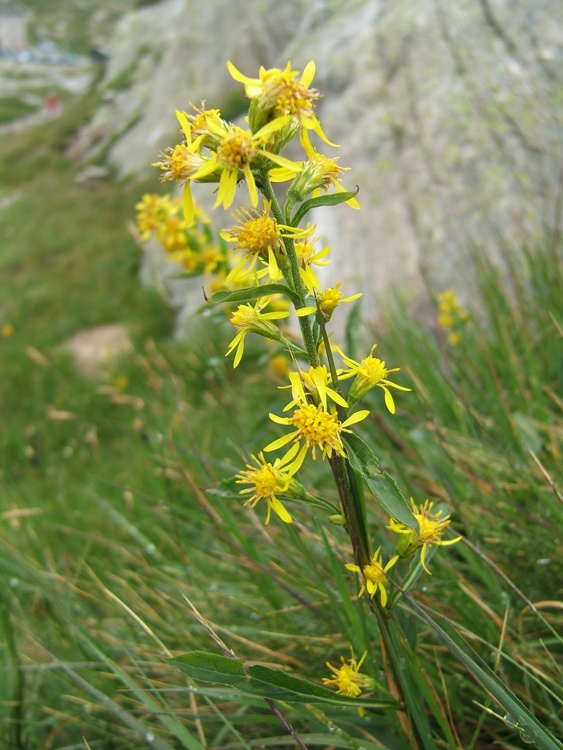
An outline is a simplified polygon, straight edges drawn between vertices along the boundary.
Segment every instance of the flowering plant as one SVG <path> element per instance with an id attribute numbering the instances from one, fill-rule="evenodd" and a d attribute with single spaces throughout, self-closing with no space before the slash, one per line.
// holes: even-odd
<path id="1" fill-rule="evenodd" d="M 245 183 L 253 210 L 239 208 L 233 214 L 236 224 L 219 232 L 236 256 L 225 282 L 237 282 L 238 289 L 217 291 L 208 298 L 208 304 L 240 303 L 230 319 L 236 331 L 226 355 L 234 354 L 234 368 L 243 360 L 245 336 L 255 334 L 274 342 L 294 361 L 286 386 L 291 396 L 281 415 L 271 411 L 270 419 L 285 430 L 266 445 L 233 477 L 209 491 L 224 495 L 225 487 L 249 509 L 265 510 L 265 523 L 295 524 L 300 512 L 286 506 L 307 504 L 324 516 L 326 527 L 348 535 L 348 561 L 338 561 L 343 581 L 347 570 L 359 576 L 359 584 L 349 581 L 358 608 L 360 597 L 373 616 L 381 650 L 380 665 L 368 650 L 360 659 L 342 657 L 340 669 L 327 662 L 332 675 L 323 679 L 324 685 L 337 687 L 336 695 L 330 689 L 270 668 L 244 665 L 218 638 L 224 657 L 198 652 L 178 657 L 174 662 L 191 678 L 222 684 L 267 700 L 301 748 L 306 746 L 274 704 L 273 697 L 288 703 L 338 702 L 361 711 L 397 710 L 397 727 L 410 747 L 436 747 L 428 712 L 444 724 L 395 610 L 405 599 L 466 666 L 475 662 L 414 600 L 410 592 L 422 574 L 430 574 L 429 565 L 437 548 L 458 543 L 462 536 L 448 537 L 450 518 L 442 508 L 431 514 L 433 503 L 409 504 L 392 477 L 380 470 L 376 455 L 357 432 L 358 425 L 371 417 L 372 398 L 366 405 L 366 396 L 378 394 L 391 415 L 397 410 L 391 390 L 407 392 L 411 389 L 394 381 L 399 370 L 374 356 L 375 344 L 359 362 L 331 343 L 327 326 L 340 304 L 355 300 L 362 295 L 340 291 L 341 282 L 324 290 L 314 268 L 330 263 L 330 245 L 317 250 L 316 226 L 305 222 L 312 209 L 345 203 L 358 210 L 357 190 L 347 190 L 341 180 L 347 170 L 316 150 L 310 139 L 313 133 L 332 148 L 315 113 L 318 92 L 310 87 L 316 70 L 311 61 L 301 75 L 290 67 L 260 71 L 258 78 L 248 78 L 228 62 L 229 73 L 243 85 L 250 102 L 245 127 L 226 122 L 219 111 L 193 107 L 191 113 L 176 111 L 183 141 L 161 155 L 162 180 L 182 183 L 185 227 L 190 228 L 197 219 L 191 183 L 214 183 L 218 186 L 215 207 L 231 208 L 240 183 Z M 307 460 L 328 462 L 334 479 L 339 504 L 308 490 L 297 478 Z M 273 309 L 281 298 L 293 306 L 301 333 L 300 344 L 288 340 L 275 323 L 290 313 Z M 394 547 L 382 524 L 376 532 L 368 525 L 366 488 L 389 520 L 386 528 L 397 535 Z M 506 697 L 491 671 L 475 668 L 474 674 L 500 702 Z M 305 152 L 301 161 L 290 160 L 280 153 L 293 138 L 299 138 Z M 279 202 L 271 183 L 289 182 L 284 201 Z M 443 730 L 450 747 L 454 741 L 449 730 Z M 379 546 L 371 543 L 377 532 Z"/>

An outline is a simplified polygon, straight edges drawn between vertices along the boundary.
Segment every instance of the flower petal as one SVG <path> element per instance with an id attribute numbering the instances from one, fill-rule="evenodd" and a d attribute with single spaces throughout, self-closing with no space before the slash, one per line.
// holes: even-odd
<path id="1" fill-rule="evenodd" d="M 183 206 L 185 222 L 188 227 L 193 224 L 194 216 L 194 209 L 193 198 L 191 192 L 189 179 L 184 183 L 183 196 Z"/>
<path id="2" fill-rule="evenodd" d="M 363 420 L 370 414 L 370 410 L 360 410 L 351 415 L 343 424 L 344 427 L 347 427 L 357 423 Z"/>
<path id="3" fill-rule="evenodd" d="M 292 523 L 292 519 L 291 517 L 281 502 L 273 496 L 269 499 L 268 503 L 277 515 L 286 523 Z"/>
<path id="4" fill-rule="evenodd" d="M 273 451 L 285 445 L 291 441 L 297 433 L 297 431 L 289 434 L 278 439 L 279 440 L 274 441 L 264 448 L 264 452 L 268 452 Z"/>

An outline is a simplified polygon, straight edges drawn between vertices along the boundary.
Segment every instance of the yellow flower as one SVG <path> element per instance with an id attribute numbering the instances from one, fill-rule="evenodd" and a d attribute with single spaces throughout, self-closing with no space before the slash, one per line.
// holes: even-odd
<path id="1" fill-rule="evenodd" d="M 170 203 L 170 195 L 168 194 L 163 196 L 147 193 L 143 195 L 142 200 L 135 205 L 137 212 L 137 225 L 141 234 L 141 239 L 144 241 L 148 240 L 152 233 L 156 231 L 161 223 L 168 214 L 168 207 Z"/>
<path id="2" fill-rule="evenodd" d="M 412 510 L 419 526 L 418 534 L 408 527 L 391 518 L 388 528 L 397 533 L 405 535 L 398 543 L 396 551 L 400 557 L 407 557 L 414 553 L 418 548 L 422 547 L 421 558 L 421 563 L 425 571 L 431 574 L 425 564 L 426 549 L 432 545 L 446 546 L 454 544 L 462 539 L 462 536 L 446 541 L 441 541 L 441 534 L 450 523 L 450 515 L 440 518 L 442 510 L 431 516 L 433 504 L 427 500 L 418 509 L 411 497 Z"/>
<path id="3" fill-rule="evenodd" d="M 384 608 L 387 603 L 387 596 L 388 580 L 386 574 L 389 569 L 394 565 L 399 558 L 399 555 L 395 555 L 383 568 L 380 550 L 380 546 L 373 555 L 371 562 L 363 567 L 363 575 L 365 583 L 361 588 L 358 596 L 361 597 L 366 589 L 371 599 L 379 589 L 380 594 L 381 604 Z M 347 569 L 358 573 L 362 572 L 361 568 L 357 565 L 353 564 L 345 564 Z"/>
<path id="4" fill-rule="evenodd" d="M 283 355 L 277 355 L 271 358 L 268 364 L 268 370 L 278 377 L 283 378 L 289 375 L 290 369 L 291 360 L 287 356 L 282 354 Z"/>
<path id="5" fill-rule="evenodd" d="M 334 685 L 338 688 L 337 693 L 352 697 L 357 697 L 361 695 L 362 689 L 371 690 L 375 687 L 375 681 L 370 677 L 359 672 L 362 664 L 367 654 L 367 650 L 363 655 L 358 663 L 354 656 L 353 650 L 351 650 L 351 658 L 346 662 L 345 658 L 341 656 L 342 667 L 336 668 L 326 661 L 326 665 L 332 672 L 335 677 L 327 678 L 322 678 L 324 684 L 330 685 Z"/>
<path id="6" fill-rule="evenodd" d="M 224 263 L 226 259 L 219 248 L 210 245 L 200 251 L 200 259 L 203 264 L 203 273 L 206 275 L 210 275 L 214 273 L 220 265 Z"/>
<path id="7" fill-rule="evenodd" d="M 2 325 L 0 329 L 0 334 L 2 338 L 8 338 L 15 334 L 15 329 L 13 325 L 9 323 Z"/>
<path id="8" fill-rule="evenodd" d="M 329 253 L 331 245 L 329 245 L 317 252 L 314 245 L 320 237 L 314 237 L 309 240 L 305 239 L 294 243 L 295 250 L 299 263 L 301 277 L 307 289 L 312 296 L 316 287 L 320 291 L 322 290 L 317 277 L 311 266 L 326 266 L 332 262 L 329 260 L 323 260 Z"/>
<path id="9" fill-rule="evenodd" d="M 329 321 L 337 305 L 341 302 L 348 302 L 353 301 L 362 296 L 362 293 L 357 294 L 350 297 L 344 298 L 342 293 L 339 289 L 343 282 L 338 282 L 334 288 L 328 288 L 323 292 L 317 298 L 321 313 L 325 321 Z M 309 306 L 298 309 L 296 312 L 297 316 L 302 317 L 316 312 L 317 307 Z"/>
<path id="10" fill-rule="evenodd" d="M 292 523 L 291 517 L 281 502 L 276 498 L 276 493 L 283 494 L 288 492 L 293 475 L 298 471 L 304 459 L 306 452 L 306 447 L 299 452 L 299 447 L 297 443 L 282 459 L 277 458 L 273 464 L 266 462 L 262 451 L 258 457 L 251 455 L 258 468 L 246 464 L 247 470 L 242 471 L 237 477 L 237 484 L 248 484 L 252 485 L 249 489 L 241 490 L 240 494 L 252 493 L 251 497 L 246 501 L 245 505 L 250 504 L 252 508 L 262 499 L 266 500 L 268 508 L 266 521 L 268 525 L 272 509 L 285 523 Z"/>
<path id="11" fill-rule="evenodd" d="M 211 119 L 208 123 L 209 131 L 220 139 L 216 150 L 190 178 L 200 180 L 212 175 L 220 180 L 215 207 L 223 204 L 224 209 L 228 209 L 233 202 L 237 183 L 244 176 L 247 181 L 252 205 L 256 206 L 258 202 L 258 193 L 250 163 L 265 159 L 287 169 L 295 174 L 300 170 L 301 165 L 278 155 L 267 149 L 276 133 L 287 124 L 288 117 L 279 117 L 264 126 L 255 134 L 232 125 L 225 129 L 224 124 L 219 125 Z"/>
<path id="12" fill-rule="evenodd" d="M 351 432 L 348 427 L 361 421 L 368 416 L 369 411 L 357 411 L 342 423 L 339 419 L 337 413 L 329 411 L 325 406 L 326 401 L 315 405 L 310 403 L 305 396 L 303 387 L 293 378 L 292 383 L 293 400 L 289 407 L 295 404 L 295 410 L 292 416 L 284 418 L 270 413 L 270 419 L 276 423 L 294 426 L 295 431 L 272 442 L 263 450 L 266 452 L 273 451 L 293 441 L 297 443 L 303 438 L 307 449 L 312 448 L 312 458 L 316 459 L 316 447 L 321 450 L 323 459 L 332 457 L 333 453 L 337 455 L 345 455 L 341 436 L 341 432 Z M 324 397 L 326 400 L 326 383 L 320 389 L 325 391 Z M 317 378 L 320 385 L 322 378 Z M 314 373 L 310 379 L 314 381 Z"/>
<path id="13" fill-rule="evenodd" d="M 155 238 L 158 240 L 165 252 L 171 253 L 178 250 L 182 250 L 187 246 L 188 242 L 186 231 L 186 223 L 184 219 L 169 213 L 169 215 L 161 221 L 155 233 Z"/>
<path id="14" fill-rule="evenodd" d="M 196 114 L 192 115 L 182 112 L 181 113 L 187 120 L 190 126 L 191 136 L 199 143 L 200 147 L 207 147 L 215 151 L 220 141 L 216 134 L 217 130 L 227 131 L 228 127 L 228 123 L 221 118 L 219 109 L 205 110 L 205 102 L 202 102 L 201 109 L 197 109 L 190 101 L 190 105 Z M 213 132 L 211 129 L 211 123 L 213 123 Z"/>
<path id="15" fill-rule="evenodd" d="M 283 276 L 276 261 L 276 253 L 281 254 L 285 252 L 280 242 L 282 237 L 303 237 L 312 232 L 314 228 L 304 230 L 278 224 L 277 220 L 270 214 L 271 203 L 264 200 L 263 211 L 253 210 L 252 214 L 244 209 L 237 210 L 233 215 L 240 224 L 219 233 L 224 241 L 236 243 L 233 250 L 243 250 L 245 254 L 228 275 L 227 282 L 234 280 L 245 268 L 244 275 L 254 272 L 259 258 L 267 265 L 267 275 L 274 281 L 278 280 Z M 259 278 L 264 275 L 262 271 L 256 274 Z"/>
<path id="16" fill-rule="evenodd" d="M 461 327 L 469 320 L 470 316 L 468 312 L 462 309 L 453 290 L 448 290 L 438 295 L 439 311 L 437 318 L 438 325 L 444 330 L 455 329 L 450 331 L 447 338 L 448 342 L 453 346 L 457 346 L 463 339 L 459 330 L 455 330 Z"/>
<path id="17" fill-rule="evenodd" d="M 345 380 L 355 376 L 355 379 L 349 394 L 349 399 L 352 404 L 363 398 L 371 389 L 377 386 L 383 389 L 385 396 L 385 403 L 391 413 L 395 414 L 395 406 L 393 398 L 388 388 L 392 387 L 403 391 L 410 391 L 411 389 L 397 385 L 386 379 L 390 373 L 398 372 L 401 368 L 387 369 L 384 362 L 372 356 L 377 345 L 373 345 L 369 357 L 362 358 L 361 363 L 348 357 L 338 348 L 339 352 L 349 369 L 338 370 L 339 380 Z"/>
<path id="18" fill-rule="evenodd" d="M 308 371 L 290 372 L 289 377 L 291 385 L 281 387 L 286 388 L 291 387 L 293 399 L 283 410 L 287 411 L 300 403 L 308 403 L 307 394 L 310 394 L 316 404 L 321 403 L 326 411 L 328 408 L 327 398 L 328 398 L 347 409 L 348 403 L 333 389 L 328 386 L 331 381 L 331 377 L 325 365 L 321 365 L 316 367 L 310 367 Z"/>
<path id="19" fill-rule="evenodd" d="M 254 307 L 249 304 L 239 306 L 232 316 L 231 321 L 237 330 L 235 338 L 230 342 L 228 351 L 225 356 L 229 355 L 236 349 L 233 367 L 236 368 L 240 362 L 244 351 L 244 339 L 248 333 L 253 332 L 270 339 L 281 340 L 281 335 L 278 327 L 269 321 L 284 318 L 291 314 L 287 311 L 274 311 L 263 315 L 261 311 L 270 303 L 271 297 L 258 300 Z"/>
<path id="20" fill-rule="evenodd" d="M 247 78 L 229 61 L 227 65 L 229 72 L 234 79 L 244 84 L 246 96 L 252 100 L 249 115 L 249 121 L 253 130 L 269 119 L 285 116 L 296 118 L 302 128 L 311 129 L 330 145 L 336 145 L 330 143 L 322 130 L 320 123 L 313 113 L 314 102 L 319 96 L 318 91 L 309 88 L 315 73 L 315 65 L 313 61 L 309 62 L 298 81 L 299 71 L 292 70 L 290 61 L 284 70 L 275 68 L 267 70 L 261 66 L 258 79 Z"/>
<path id="21" fill-rule="evenodd" d="M 195 179 L 195 175 L 205 166 L 206 162 L 200 151 L 203 135 L 193 141 L 190 125 L 184 113 L 176 110 L 176 115 L 187 140 L 173 148 L 168 148 L 165 153 L 161 152 L 162 162 L 154 162 L 152 166 L 160 167 L 164 172 L 161 178 L 162 181 L 172 180 L 184 183 L 183 202 L 184 213 L 187 226 L 192 224 L 194 217 L 194 207 L 190 187 L 190 180 Z"/>

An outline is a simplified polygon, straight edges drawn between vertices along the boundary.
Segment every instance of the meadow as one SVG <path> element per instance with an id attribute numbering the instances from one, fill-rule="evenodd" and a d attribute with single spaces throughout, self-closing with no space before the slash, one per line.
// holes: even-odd
<path id="1" fill-rule="evenodd" d="M 173 339 L 173 314 L 156 292 L 141 288 L 138 276 L 140 252 L 126 226 L 142 193 L 157 188 L 157 176 L 144 184 L 103 181 L 79 188 L 73 180 L 80 167 L 64 155 L 69 141 L 97 103 L 91 98 L 68 107 L 58 120 L 0 139 L 1 255 L 0 341 L 2 424 L 0 468 L 0 746 L 12 748 L 215 748 L 296 747 L 296 740 L 261 697 L 186 676 L 170 658 L 193 651 L 221 653 L 222 644 L 248 663 L 274 667 L 320 685 L 344 654 L 366 655 L 378 699 L 393 701 L 378 627 L 344 569 L 349 543 L 341 527 L 323 525 L 314 507 L 300 504 L 293 524 L 263 523 L 263 509 L 246 509 L 232 485 L 220 483 L 239 471 L 249 454 L 278 435 L 262 405 L 280 413 L 287 399 L 267 345 L 248 339 L 243 361 L 235 371 L 224 355 L 233 333 L 224 314 L 197 318 L 188 340 Z M 418 657 L 403 664 L 419 713 L 412 743 L 395 708 L 365 708 L 329 703 L 279 701 L 279 709 L 306 746 L 345 748 L 522 748 L 530 744 L 530 726 L 502 709 L 491 688 L 429 624 L 430 616 L 457 646 L 469 643 L 474 664 L 485 664 L 546 730 L 540 748 L 561 747 L 562 719 L 563 335 L 563 255 L 560 236 L 495 249 L 495 261 L 481 248 L 466 249 L 476 270 L 461 339 L 453 346 L 436 322 L 438 290 L 429 290 L 416 311 L 398 298 L 389 301 L 390 313 L 367 333 L 357 325 L 361 307 L 349 314 L 345 351 L 357 360 L 377 341 L 378 355 L 401 370 L 401 384 L 413 390 L 397 398 L 397 413 L 388 414 L 379 391 L 366 397 L 373 414 L 356 429 L 409 498 L 420 504 L 428 497 L 452 514 L 452 530 L 464 540 L 432 555 L 432 576 L 418 569 L 418 587 L 393 610 L 406 638 L 399 648 Z M 81 377 L 58 345 L 82 328 L 118 322 L 130 327 L 135 353 L 109 363 L 101 373 Z M 366 492 L 368 525 L 374 545 L 392 553 L 387 515 Z M 325 462 L 304 465 L 302 481 L 333 503 L 338 500 Z"/>

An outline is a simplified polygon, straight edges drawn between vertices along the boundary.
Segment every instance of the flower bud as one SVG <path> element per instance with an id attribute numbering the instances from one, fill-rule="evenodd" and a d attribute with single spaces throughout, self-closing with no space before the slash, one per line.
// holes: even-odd
<path id="1" fill-rule="evenodd" d="M 347 521 L 345 517 L 343 515 L 339 514 L 335 514 L 328 517 L 328 521 L 332 524 L 336 526 L 339 526 L 344 527 L 347 525 Z"/>
<path id="2" fill-rule="evenodd" d="M 410 533 L 405 534 L 401 534 L 395 549 L 396 554 L 401 558 L 405 558 L 410 556 L 416 552 L 423 544 L 412 530 Z"/>

